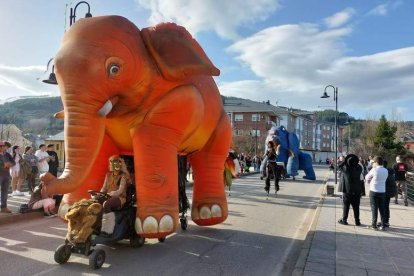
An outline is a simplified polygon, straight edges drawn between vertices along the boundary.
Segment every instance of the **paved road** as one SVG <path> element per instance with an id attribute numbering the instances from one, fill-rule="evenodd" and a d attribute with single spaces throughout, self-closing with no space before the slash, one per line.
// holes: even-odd
<path id="1" fill-rule="evenodd" d="M 267 200 L 263 188 L 264 182 L 259 180 L 258 175 L 250 175 L 237 180 L 233 184 L 233 189 L 229 201 L 230 216 L 225 223 L 211 227 L 198 227 L 190 221 L 186 232 L 180 230 L 175 234 L 168 237 L 164 243 L 160 243 L 156 240 L 148 240 L 142 248 L 135 249 L 130 247 L 127 241 L 109 246 L 100 245 L 106 252 L 106 262 L 99 271 L 89 270 L 87 257 L 73 254 L 66 265 L 57 265 L 53 259 L 54 249 L 63 242 L 67 226 L 57 218 L 44 218 L 0 226 L 0 259 L 1 275 L 116 275 L 193 275 L 272 275 L 289 274 L 296 261 L 296 255 L 306 234 L 320 195 L 327 172 L 327 167 L 314 167 L 318 180 L 314 182 L 298 180 L 294 181 L 290 180 L 283 181 L 277 198 L 271 197 Z"/>

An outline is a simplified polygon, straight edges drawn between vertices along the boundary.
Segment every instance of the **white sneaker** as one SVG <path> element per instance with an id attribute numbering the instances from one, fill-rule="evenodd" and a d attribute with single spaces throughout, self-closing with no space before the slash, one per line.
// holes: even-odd
<path id="1" fill-rule="evenodd" d="M 15 195 L 18 196 L 24 196 L 24 193 L 17 190 L 16 189 Z"/>
<path id="2" fill-rule="evenodd" d="M 12 196 L 11 197 L 16 195 L 16 192 L 14 191 L 8 196 Z"/>

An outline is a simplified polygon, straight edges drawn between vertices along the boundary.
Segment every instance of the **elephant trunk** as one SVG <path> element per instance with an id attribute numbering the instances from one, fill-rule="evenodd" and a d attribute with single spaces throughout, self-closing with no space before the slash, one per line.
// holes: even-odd
<path id="1" fill-rule="evenodd" d="M 92 166 L 101 147 L 104 135 L 104 118 L 99 116 L 95 113 L 90 114 L 84 111 L 89 109 L 96 110 L 95 108 L 86 105 L 80 106 L 83 103 L 76 102 L 77 106 L 65 106 L 65 122 L 64 126 L 65 140 L 65 167 L 62 175 L 58 178 L 49 179 L 49 181 L 45 181 L 47 194 L 51 195 L 56 194 L 63 194 L 75 191 L 79 187 L 83 184 L 90 172 Z"/>

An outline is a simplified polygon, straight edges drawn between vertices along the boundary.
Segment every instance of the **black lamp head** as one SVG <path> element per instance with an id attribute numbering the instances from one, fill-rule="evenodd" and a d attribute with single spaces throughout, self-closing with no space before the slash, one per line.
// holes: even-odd
<path id="1" fill-rule="evenodd" d="M 321 97 L 322 98 L 329 98 L 330 97 L 325 90 L 324 93 Z"/>
<path id="2" fill-rule="evenodd" d="M 89 12 L 88 11 L 85 15 L 85 19 L 86 18 L 92 17 L 92 14 Z"/>
<path id="3" fill-rule="evenodd" d="M 42 80 L 44 83 L 57 85 L 58 84 L 57 82 L 55 73 L 51 72 L 53 73 L 50 73 L 49 78 L 47 79 Z"/>

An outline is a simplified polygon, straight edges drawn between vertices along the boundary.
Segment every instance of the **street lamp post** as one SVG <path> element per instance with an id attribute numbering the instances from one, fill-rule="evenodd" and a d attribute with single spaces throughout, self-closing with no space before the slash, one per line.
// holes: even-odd
<path id="1" fill-rule="evenodd" d="M 327 85 L 324 90 L 324 94 L 320 97 L 323 98 L 327 98 L 331 97 L 327 94 L 326 89 L 330 87 L 333 88 L 334 92 L 335 110 L 335 160 L 334 164 L 335 174 L 335 184 L 337 184 L 337 170 L 338 150 L 338 87 L 334 87 L 333 85 Z"/>
<path id="2" fill-rule="evenodd" d="M 76 20 L 76 11 L 77 7 L 81 4 L 86 4 L 88 7 L 88 11 L 85 15 L 85 18 L 92 17 L 92 15 L 90 12 L 90 4 L 85 1 L 79 1 L 75 6 L 75 7 L 70 9 L 70 18 L 69 16 L 70 22 L 70 27 Z M 48 79 L 43 80 L 43 82 L 50 84 L 54 84 L 54 85 L 58 84 L 56 78 L 56 76 L 54 72 L 54 64 L 52 64 L 52 69 Z M 47 66 L 47 71 L 48 69 L 50 64 L 53 59 L 54 58 L 51 58 L 48 63 Z"/>
<path id="3" fill-rule="evenodd" d="M 85 15 L 85 18 L 92 17 L 92 14 L 90 12 L 90 4 L 85 1 L 81 1 L 75 5 L 75 7 L 70 9 L 70 27 L 74 22 L 75 24 L 76 18 L 76 10 L 79 5 L 83 3 L 87 5 L 88 7 L 88 11 Z"/>
<path id="4" fill-rule="evenodd" d="M 260 117 L 259 114 L 256 114 L 256 119 L 255 134 L 255 156 L 257 156 L 258 139 L 258 121 Z"/>

